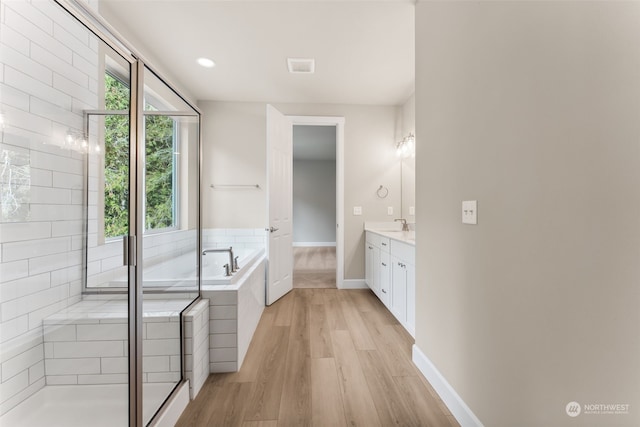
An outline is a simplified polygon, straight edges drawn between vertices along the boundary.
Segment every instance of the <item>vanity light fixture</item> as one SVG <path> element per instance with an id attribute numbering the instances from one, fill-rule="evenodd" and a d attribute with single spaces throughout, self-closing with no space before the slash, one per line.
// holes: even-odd
<path id="1" fill-rule="evenodd" d="M 208 58 L 202 57 L 201 57 L 197 59 L 197 63 L 201 66 L 207 68 L 212 68 L 216 65 L 214 61 Z"/>
<path id="2" fill-rule="evenodd" d="M 415 157 L 415 136 L 410 132 L 409 135 L 404 137 L 402 140 L 396 143 L 396 153 L 397 157 L 402 158 Z"/>

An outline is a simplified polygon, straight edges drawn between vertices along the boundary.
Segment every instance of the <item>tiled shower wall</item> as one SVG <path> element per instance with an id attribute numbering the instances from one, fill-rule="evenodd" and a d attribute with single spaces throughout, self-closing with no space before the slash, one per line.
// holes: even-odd
<path id="1" fill-rule="evenodd" d="M 122 267 L 122 241 L 118 240 L 99 245 L 89 242 L 89 247 L 87 271 L 87 287 L 106 286 L 112 285 L 126 287 L 126 272 Z M 197 230 L 180 230 L 163 233 L 145 235 L 143 239 L 143 255 L 145 268 L 153 266 L 165 261 L 169 261 L 183 254 L 190 253 L 194 254 L 197 249 Z M 195 258 L 192 265 L 185 267 L 193 267 L 193 276 L 195 276 Z M 90 227 L 93 221 L 89 220 Z"/>
<path id="2" fill-rule="evenodd" d="M 69 129 L 80 134 L 83 124 L 83 110 L 98 108 L 98 43 L 69 16 L 51 1 L 3 0 L 0 6 L 1 27 L 0 104 L 3 126 L 1 130 L 0 153 L 2 211 L 0 221 L 0 319 L 1 323 L 0 414 L 4 413 L 42 387 L 45 382 L 44 376 L 42 319 L 79 300 L 81 287 L 83 192 L 83 156 L 73 151 L 60 149 L 56 145 L 63 141 Z"/>
<path id="3" fill-rule="evenodd" d="M 209 376 L 209 310 L 210 308 L 208 299 L 202 299 L 184 315 L 185 353 L 185 373 L 186 377 L 189 381 L 190 393 L 190 397 L 193 401 Z"/>

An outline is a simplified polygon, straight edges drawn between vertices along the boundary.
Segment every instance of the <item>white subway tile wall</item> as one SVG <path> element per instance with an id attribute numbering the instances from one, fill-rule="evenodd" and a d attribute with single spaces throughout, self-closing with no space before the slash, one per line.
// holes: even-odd
<path id="1" fill-rule="evenodd" d="M 239 248 L 260 249 L 265 248 L 266 242 L 266 231 L 263 229 L 222 229 L 216 228 L 214 229 L 203 229 L 202 234 L 202 242 L 203 248 L 221 248 L 231 246 L 235 248 Z"/>
<path id="2" fill-rule="evenodd" d="M 190 393 L 190 397 L 192 400 L 196 397 L 209 375 L 209 316 L 210 302 L 206 299 L 202 299 L 184 315 L 185 345 L 185 371 L 187 379 L 189 379 Z"/>
<path id="3" fill-rule="evenodd" d="M 252 265 L 245 266 L 248 270 L 239 283 L 231 290 L 217 290 L 212 286 L 202 290 L 202 297 L 209 300 L 209 369 L 211 373 L 234 372 L 240 369 L 252 338 L 265 306 L 265 262 L 263 256 Z"/>
<path id="4" fill-rule="evenodd" d="M 47 385 L 72 384 L 128 384 L 128 323 L 126 315 L 126 300 L 110 301 L 96 299 L 83 301 L 53 315 L 44 320 L 44 364 Z M 180 311 L 188 304 L 188 300 L 165 300 L 145 301 L 142 333 L 143 337 L 143 382 L 177 382 L 181 379 L 180 356 Z"/>
<path id="5" fill-rule="evenodd" d="M 80 301 L 82 253 L 73 243 L 82 237 L 83 163 L 81 154 L 59 148 L 68 130 L 81 134 L 83 122 L 83 108 L 98 108 L 98 43 L 90 38 L 89 33 L 52 2 L 9 1 L 0 3 L 0 108 L 4 126 L 0 148 L 3 173 L 0 177 L 2 204 L 0 223 L 0 310 L 1 331 L 0 370 L 0 416 L 44 386 L 46 369 L 42 319 Z M 60 373 L 70 368 L 62 361 L 49 367 Z M 96 368 L 93 361 L 83 368 L 89 371 Z M 78 358 L 71 364 L 78 367 Z"/>

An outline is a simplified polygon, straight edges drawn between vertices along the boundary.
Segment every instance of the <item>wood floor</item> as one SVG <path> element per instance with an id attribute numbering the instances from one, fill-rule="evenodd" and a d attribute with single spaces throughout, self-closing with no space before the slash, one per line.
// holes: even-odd
<path id="1" fill-rule="evenodd" d="M 176 426 L 239 426 L 243 427 L 310 426 L 331 427 L 336 426 L 454 426 L 458 425 L 434 391 L 411 362 L 411 347 L 413 340 L 369 290 L 295 289 L 264 311 L 241 370 L 230 374 L 212 374 L 195 400 L 190 403 Z"/>
<path id="2" fill-rule="evenodd" d="M 336 247 L 294 247 L 293 250 L 294 261 L 293 266 L 293 288 L 336 288 Z"/>

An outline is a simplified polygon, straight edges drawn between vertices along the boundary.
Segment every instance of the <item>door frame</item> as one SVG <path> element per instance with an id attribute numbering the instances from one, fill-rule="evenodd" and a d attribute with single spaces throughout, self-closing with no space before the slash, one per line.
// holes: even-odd
<path id="1" fill-rule="evenodd" d="M 344 179 L 344 130 L 345 118 L 338 116 L 304 116 L 290 115 L 293 132 L 293 126 L 336 126 L 336 232 L 336 285 L 338 289 L 342 289 L 344 285 Z"/>

